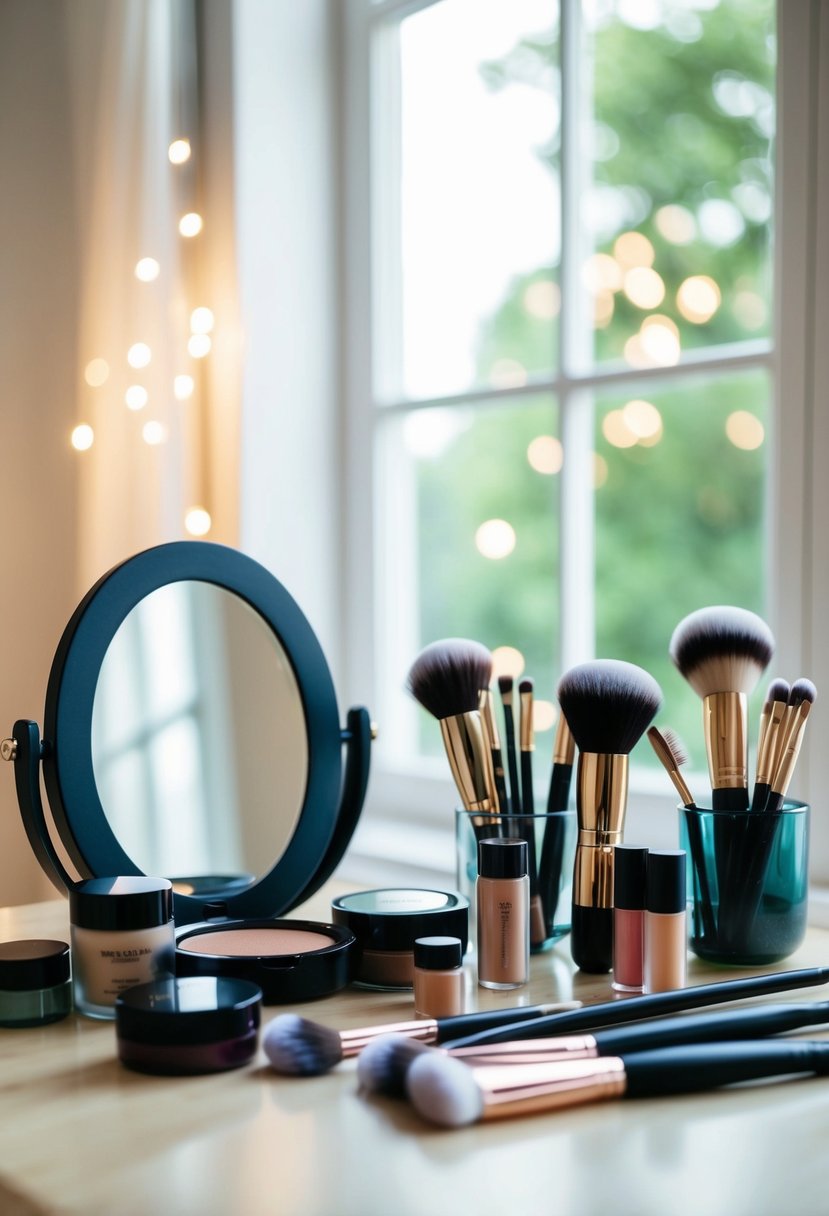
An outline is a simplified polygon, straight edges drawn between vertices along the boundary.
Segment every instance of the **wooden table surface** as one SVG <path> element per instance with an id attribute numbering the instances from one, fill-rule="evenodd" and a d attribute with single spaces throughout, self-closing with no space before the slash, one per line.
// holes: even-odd
<path id="1" fill-rule="evenodd" d="M 403 1103 L 359 1094 L 352 1060 L 322 1078 L 296 1079 L 276 1076 L 261 1053 L 248 1068 L 206 1077 L 160 1078 L 130 1072 L 117 1062 L 114 1025 L 75 1016 L 42 1029 L 0 1030 L 0 1216 L 42 1213 L 198 1216 L 428 1216 L 570 1216 L 671 1216 L 682 1213 L 709 1216 L 815 1216 L 829 1209 L 829 1078 L 757 1084 L 679 1099 L 620 1101 L 450 1131 L 428 1127 Z M 517 993 L 484 993 L 468 976 L 470 1008 L 562 999 L 603 1000 L 611 996 L 608 979 L 575 975 L 566 941 L 533 961 L 531 985 Z M 296 1009 L 337 1029 L 410 1018 L 411 995 L 351 990 Z M 67 904 L 59 901 L 0 910 L 0 939 L 68 936 Z M 775 970 L 829 963 L 829 931 L 811 930 L 801 951 Z M 689 985 L 727 978 L 730 973 L 691 961 Z M 301 911 L 325 920 L 334 884 Z M 822 987 L 773 999 L 802 1001 L 827 999 Z M 266 1021 L 282 1010 L 269 1006 Z"/>

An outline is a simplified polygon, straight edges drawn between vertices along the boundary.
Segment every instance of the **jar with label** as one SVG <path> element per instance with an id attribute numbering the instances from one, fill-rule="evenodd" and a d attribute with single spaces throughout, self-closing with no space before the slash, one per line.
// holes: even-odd
<path id="1" fill-rule="evenodd" d="M 75 1005 L 78 1011 L 92 1017 L 114 1019 L 116 998 L 130 987 L 173 975 L 175 950 L 172 885 L 168 880 L 138 875 L 98 878 L 81 881 L 70 892 L 72 964 Z"/>

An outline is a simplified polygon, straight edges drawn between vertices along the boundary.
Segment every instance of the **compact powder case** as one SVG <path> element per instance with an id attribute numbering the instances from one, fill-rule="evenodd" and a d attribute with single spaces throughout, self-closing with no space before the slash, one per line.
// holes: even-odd
<path id="1" fill-rule="evenodd" d="M 308 1001 L 329 995 L 343 988 L 352 978 L 355 936 L 351 930 L 338 925 L 299 920 L 262 918 L 239 920 L 220 920 L 186 926 L 176 934 L 176 972 L 178 976 L 224 976 L 252 981 L 261 988 L 264 1003 L 269 1005 Z"/>
<path id="2" fill-rule="evenodd" d="M 261 1014 L 261 992 L 257 985 L 244 980 L 201 976 L 190 978 L 157 980 L 128 989 L 117 998 L 115 1007 L 118 1054 L 122 1063 L 137 1071 L 166 1075 L 189 1075 L 217 1072 L 243 1066 L 256 1055 Z"/>
<path id="3" fill-rule="evenodd" d="M 412 989 L 414 981 L 414 943 L 419 937 L 446 936 L 460 939 L 464 953 L 467 947 L 469 901 L 460 894 L 427 889 L 405 888 L 389 888 L 353 893 L 336 898 L 332 903 L 332 920 L 354 932 L 357 939 L 354 979 L 360 986 L 385 989 Z"/>

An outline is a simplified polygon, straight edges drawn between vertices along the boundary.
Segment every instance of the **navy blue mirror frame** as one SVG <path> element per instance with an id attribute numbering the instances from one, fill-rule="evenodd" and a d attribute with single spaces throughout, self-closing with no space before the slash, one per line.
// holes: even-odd
<path id="1" fill-rule="evenodd" d="M 304 799 L 293 835 L 281 858 L 266 860 L 271 869 L 251 887 L 223 898 L 219 892 L 206 904 L 204 898 L 175 894 L 176 923 L 191 923 L 211 915 L 278 916 L 316 887 L 315 878 L 325 862 L 330 867 L 340 807 L 342 767 L 340 726 L 333 682 L 320 644 L 304 615 L 283 586 L 262 565 L 233 549 L 207 542 L 181 541 L 150 548 L 114 567 L 85 595 L 65 629 L 53 662 L 47 688 L 41 763 L 51 810 L 62 842 L 82 877 L 141 873 L 112 832 L 98 793 L 92 762 L 92 712 L 100 668 L 109 645 L 126 616 L 148 594 L 171 583 L 193 580 L 214 584 L 246 600 L 275 634 L 293 668 L 302 702 L 308 741 L 308 773 Z M 354 824 L 360 809 L 342 807 Z M 347 841 L 338 843 L 336 861 L 342 856 Z"/>

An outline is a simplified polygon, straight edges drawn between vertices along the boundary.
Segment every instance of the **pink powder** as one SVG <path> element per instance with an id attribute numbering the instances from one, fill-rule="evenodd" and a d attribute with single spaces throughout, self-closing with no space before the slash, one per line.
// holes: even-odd
<path id="1" fill-rule="evenodd" d="M 207 955 L 218 955 L 254 958 L 281 955 L 303 954 L 333 946 L 335 941 L 324 934 L 303 930 L 268 928 L 239 929 L 194 934 L 179 942 L 178 950 Z"/>

